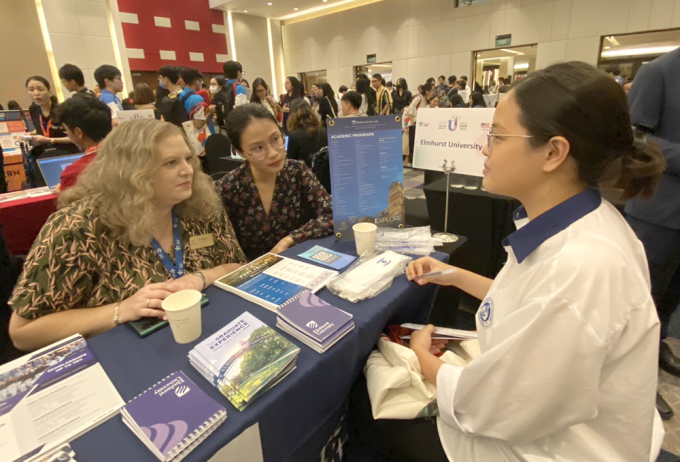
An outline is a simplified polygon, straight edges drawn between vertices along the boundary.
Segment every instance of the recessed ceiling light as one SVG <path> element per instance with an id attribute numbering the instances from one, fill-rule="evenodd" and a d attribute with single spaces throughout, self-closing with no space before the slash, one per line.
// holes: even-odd
<path id="1" fill-rule="evenodd" d="M 272 6 L 272 3 L 270 2 L 266 3 L 270 6 Z"/>
<path id="2" fill-rule="evenodd" d="M 244 13 L 248 13 L 248 10 L 244 10 Z"/>
<path id="3" fill-rule="evenodd" d="M 294 11 L 298 11 L 298 8 L 294 8 Z"/>
<path id="4" fill-rule="evenodd" d="M 328 1 L 329 0 L 323 0 L 324 3 Z"/>

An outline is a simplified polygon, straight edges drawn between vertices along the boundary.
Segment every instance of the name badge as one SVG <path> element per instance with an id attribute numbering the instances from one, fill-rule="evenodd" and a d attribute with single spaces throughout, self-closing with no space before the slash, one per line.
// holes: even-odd
<path id="1" fill-rule="evenodd" d="M 194 236 L 190 237 L 190 249 L 195 250 L 215 245 L 215 241 L 213 233 L 209 233 L 204 235 Z"/>

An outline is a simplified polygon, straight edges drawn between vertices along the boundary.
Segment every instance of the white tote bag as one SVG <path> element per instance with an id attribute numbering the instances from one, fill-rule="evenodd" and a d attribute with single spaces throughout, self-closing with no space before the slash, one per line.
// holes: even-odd
<path id="1" fill-rule="evenodd" d="M 368 359 L 364 370 L 367 380 L 368 391 L 371 403 L 373 418 L 378 419 L 400 419 L 407 420 L 423 417 L 432 416 L 435 408 L 436 392 L 436 386 L 425 379 L 421 372 L 420 365 L 415 353 L 409 348 L 390 341 L 387 336 L 382 335 L 377 345 L 379 349 L 372 352 Z M 478 340 L 467 340 L 455 346 L 456 353 L 447 350 L 440 358 L 444 363 L 465 367 L 469 362 L 480 354 Z"/>

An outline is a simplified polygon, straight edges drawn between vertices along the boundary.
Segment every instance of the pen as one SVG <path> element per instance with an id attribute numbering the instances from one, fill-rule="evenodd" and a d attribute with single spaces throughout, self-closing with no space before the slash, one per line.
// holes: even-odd
<path id="1" fill-rule="evenodd" d="M 443 275 L 451 274 L 455 272 L 456 270 L 455 268 L 451 268 L 443 271 L 432 272 L 424 274 L 421 276 L 422 278 L 429 277 L 433 277 Z"/>

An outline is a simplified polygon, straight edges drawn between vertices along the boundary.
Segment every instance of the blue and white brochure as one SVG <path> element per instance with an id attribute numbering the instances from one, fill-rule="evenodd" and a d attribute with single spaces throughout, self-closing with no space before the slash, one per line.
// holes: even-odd
<path id="1" fill-rule="evenodd" d="M 354 261 L 356 257 L 338 252 L 332 250 L 318 245 L 315 246 L 298 256 L 307 260 L 330 267 L 334 269 L 339 270 L 344 268 Z"/>

